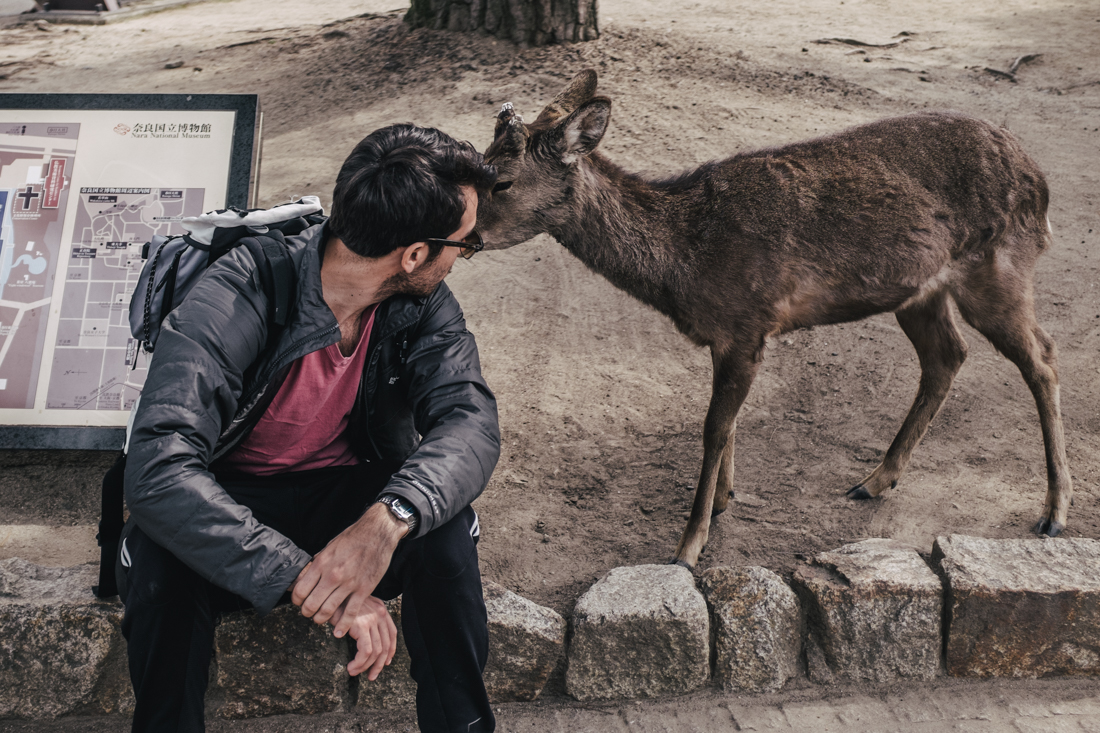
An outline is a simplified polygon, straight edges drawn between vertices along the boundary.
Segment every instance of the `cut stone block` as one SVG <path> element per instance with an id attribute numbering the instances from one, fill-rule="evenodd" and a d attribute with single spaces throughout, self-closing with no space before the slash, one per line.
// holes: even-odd
<path id="1" fill-rule="evenodd" d="M 215 634 L 215 675 L 208 698 L 208 710 L 212 709 L 218 717 L 239 718 L 295 713 L 308 714 L 346 710 L 350 704 L 350 686 L 346 667 L 349 660 L 347 640 L 333 637 L 330 626 L 320 626 L 301 616 L 299 609 L 291 604 L 278 607 L 263 619 L 251 611 L 230 614 L 218 625 Z"/>
<path id="2" fill-rule="evenodd" d="M 372 709 L 397 708 L 415 703 L 416 684 L 410 675 L 411 662 L 401 629 L 401 599 L 397 598 L 386 603 L 398 633 L 396 652 L 390 665 L 385 667 L 373 682 L 364 675 L 359 675 L 355 684 L 357 688 L 357 706 Z M 350 653 L 354 656 L 354 640 L 349 638 Z"/>
<path id="3" fill-rule="evenodd" d="M 702 590 L 710 611 L 715 641 L 714 677 L 725 689 L 758 692 L 775 692 L 800 671 L 801 635 L 802 622 L 800 605 L 794 591 L 775 573 L 760 567 L 731 568 L 719 567 L 706 571 L 701 578 Z"/>
<path id="4" fill-rule="evenodd" d="M 58 526 L 21 524 L 17 525 L 0 525 L 0 561 L 17 557 L 35 564 L 53 567 L 69 567 L 91 563 L 98 563 L 100 552 L 96 542 L 97 527 L 92 525 Z"/>
<path id="5" fill-rule="evenodd" d="M 940 580 L 915 550 L 890 540 L 871 539 L 817 555 L 812 562 L 796 570 L 794 580 L 807 614 L 808 646 L 816 644 L 824 656 L 827 671 L 811 665 L 811 680 L 826 681 L 833 675 L 855 681 L 885 682 L 905 678 L 930 679 L 939 673 L 942 626 L 943 590 Z"/>
<path id="6" fill-rule="evenodd" d="M 483 581 L 483 588 L 488 615 L 489 647 L 488 663 L 485 672 L 485 682 L 489 698 L 493 702 L 531 701 L 538 697 L 563 653 L 567 623 L 562 616 L 550 609 L 538 605 L 490 581 Z"/>
<path id="7" fill-rule="evenodd" d="M 573 635 L 567 655 L 566 691 L 579 700 L 630 698 L 685 693 L 703 684 L 709 672 L 709 620 L 705 599 L 696 589 L 691 572 L 674 564 L 615 568 L 590 588 L 577 602 L 573 616 Z"/>
<path id="8" fill-rule="evenodd" d="M 0 562 L 0 717 L 53 718 L 63 715 L 126 713 L 133 711 L 133 699 L 128 676 L 124 641 L 120 632 L 122 609 L 120 603 L 96 601 L 90 589 L 98 580 L 98 566 L 91 564 L 64 568 L 38 566 L 16 557 Z"/>
<path id="9" fill-rule="evenodd" d="M 493 703 L 534 700 L 540 694 L 563 652 L 566 627 L 565 619 L 552 610 L 542 607 L 486 579 L 483 586 L 488 618 L 489 654 L 484 678 L 489 698 Z M 376 709 L 391 708 L 412 704 L 415 700 L 416 684 L 409 674 L 410 661 L 401 631 L 400 598 L 387 604 L 399 632 L 397 650 L 393 662 L 372 682 L 362 677 L 358 683 L 358 706 Z"/>
<path id="10" fill-rule="evenodd" d="M 1100 675 L 1100 541 L 1081 538 L 994 540 L 953 535 L 936 539 L 933 556 L 942 568 L 948 583 L 947 602 L 949 624 L 946 649 L 947 672 L 954 676 L 983 677 L 1040 677 L 1058 675 Z"/>

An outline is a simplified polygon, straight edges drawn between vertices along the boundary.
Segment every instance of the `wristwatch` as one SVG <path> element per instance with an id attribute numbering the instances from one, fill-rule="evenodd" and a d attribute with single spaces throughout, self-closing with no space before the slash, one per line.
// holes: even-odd
<path id="1" fill-rule="evenodd" d="M 415 534 L 419 524 L 419 517 L 414 507 L 407 501 L 401 497 L 393 494 L 388 494 L 380 497 L 377 501 L 377 503 L 385 504 L 396 518 L 406 523 L 408 527 L 408 531 L 405 537 L 409 537 Z"/>

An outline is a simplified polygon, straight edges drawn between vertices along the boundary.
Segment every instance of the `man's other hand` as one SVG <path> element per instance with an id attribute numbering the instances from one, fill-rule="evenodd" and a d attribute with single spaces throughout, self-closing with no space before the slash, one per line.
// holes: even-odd
<path id="1" fill-rule="evenodd" d="M 373 591 L 389 566 L 394 549 L 408 529 L 406 524 L 392 515 L 385 505 L 374 503 L 359 520 L 337 536 L 303 568 L 292 587 L 291 601 L 301 608 L 303 615 L 319 624 L 329 622 L 340 608 L 345 608 L 339 619 L 333 621 L 335 636 L 341 637 L 350 630 L 353 620 L 365 613 Z"/>
<path id="2" fill-rule="evenodd" d="M 396 651 L 397 630 L 385 605 L 381 600 L 372 596 L 362 606 L 363 612 L 351 619 L 345 611 L 346 605 L 339 607 L 333 617 L 334 624 L 338 625 L 347 621 L 348 634 L 357 641 L 357 654 L 348 665 L 347 670 L 350 676 L 355 676 L 365 671 L 369 680 L 374 681 L 385 666 L 390 664 Z"/>

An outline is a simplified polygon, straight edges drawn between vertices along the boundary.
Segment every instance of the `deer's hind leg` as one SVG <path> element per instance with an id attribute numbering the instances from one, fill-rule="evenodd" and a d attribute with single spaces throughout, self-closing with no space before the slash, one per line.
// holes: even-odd
<path id="1" fill-rule="evenodd" d="M 693 568 L 707 541 L 712 513 L 718 505 L 715 498 L 720 483 L 726 494 L 726 503 L 733 479 L 732 447 L 737 414 L 754 380 L 761 358 L 763 342 L 762 336 L 753 349 L 739 344 L 722 351 L 712 346 L 712 356 L 714 364 L 713 391 L 704 426 L 704 459 L 690 517 L 681 538 L 672 562 L 688 568 Z"/>
<path id="2" fill-rule="evenodd" d="M 921 370 L 918 392 L 907 416 L 880 465 L 867 478 L 847 491 L 848 497 L 854 499 L 869 499 L 894 486 L 906 467 L 913 451 L 924 435 L 930 422 L 940 408 L 949 391 L 955 376 L 966 358 L 967 347 L 954 321 L 948 295 L 941 290 L 920 301 L 898 310 L 895 314 L 900 325 L 913 344 L 918 354 Z"/>
<path id="3" fill-rule="evenodd" d="M 734 459 L 736 428 L 736 417 L 731 427 L 728 441 L 720 459 L 716 489 L 711 515 L 716 517 L 727 509 L 729 501 L 734 495 L 733 481 L 734 475 Z"/>
<path id="4" fill-rule="evenodd" d="M 1057 349 L 1054 341 L 1038 324 L 1035 317 L 1031 266 L 1034 260 L 1025 257 L 1026 251 L 1019 256 L 1022 262 L 1014 262 L 1004 253 L 987 260 L 966 282 L 967 289 L 954 295 L 965 320 L 990 340 L 993 346 L 1017 366 L 1034 397 L 1038 409 L 1046 456 L 1048 487 L 1042 512 L 1034 531 L 1054 537 L 1064 529 L 1072 496 L 1072 482 L 1067 462 L 1062 418 L 1060 412 L 1059 384 L 1057 370 Z"/>

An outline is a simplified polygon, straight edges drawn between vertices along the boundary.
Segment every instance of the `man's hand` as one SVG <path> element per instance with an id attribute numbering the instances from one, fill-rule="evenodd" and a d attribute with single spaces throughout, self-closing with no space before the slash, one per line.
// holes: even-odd
<path id="1" fill-rule="evenodd" d="M 348 664 L 347 671 L 350 676 L 358 675 L 366 670 L 368 679 L 374 681 L 385 666 L 390 664 L 396 652 L 397 631 L 384 603 L 379 599 L 372 596 L 363 605 L 364 611 L 354 618 L 348 618 L 345 610 L 347 605 L 342 605 L 333 616 L 333 625 L 338 625 L 346 620 L 349 634 L 357 641 L 357 652 L 355 658 Z"/>
<path id="2" fill-rule="evenodd" d="M 291 602 L 301 607 L 303 615 L 319 624 L 328 623 L 339 609 L 344 608 L 339 618 L 333 621 L 335 636 L 342 637 L 351 627 L 354 620 L 366 612 L 372 593 L 388 567 L 394 550 L 408 528 L 406 524 L 394 517 L 385 505 L 374 503 L 358 521 L 332 540 L 301 572 L 292 587 Z"/>

